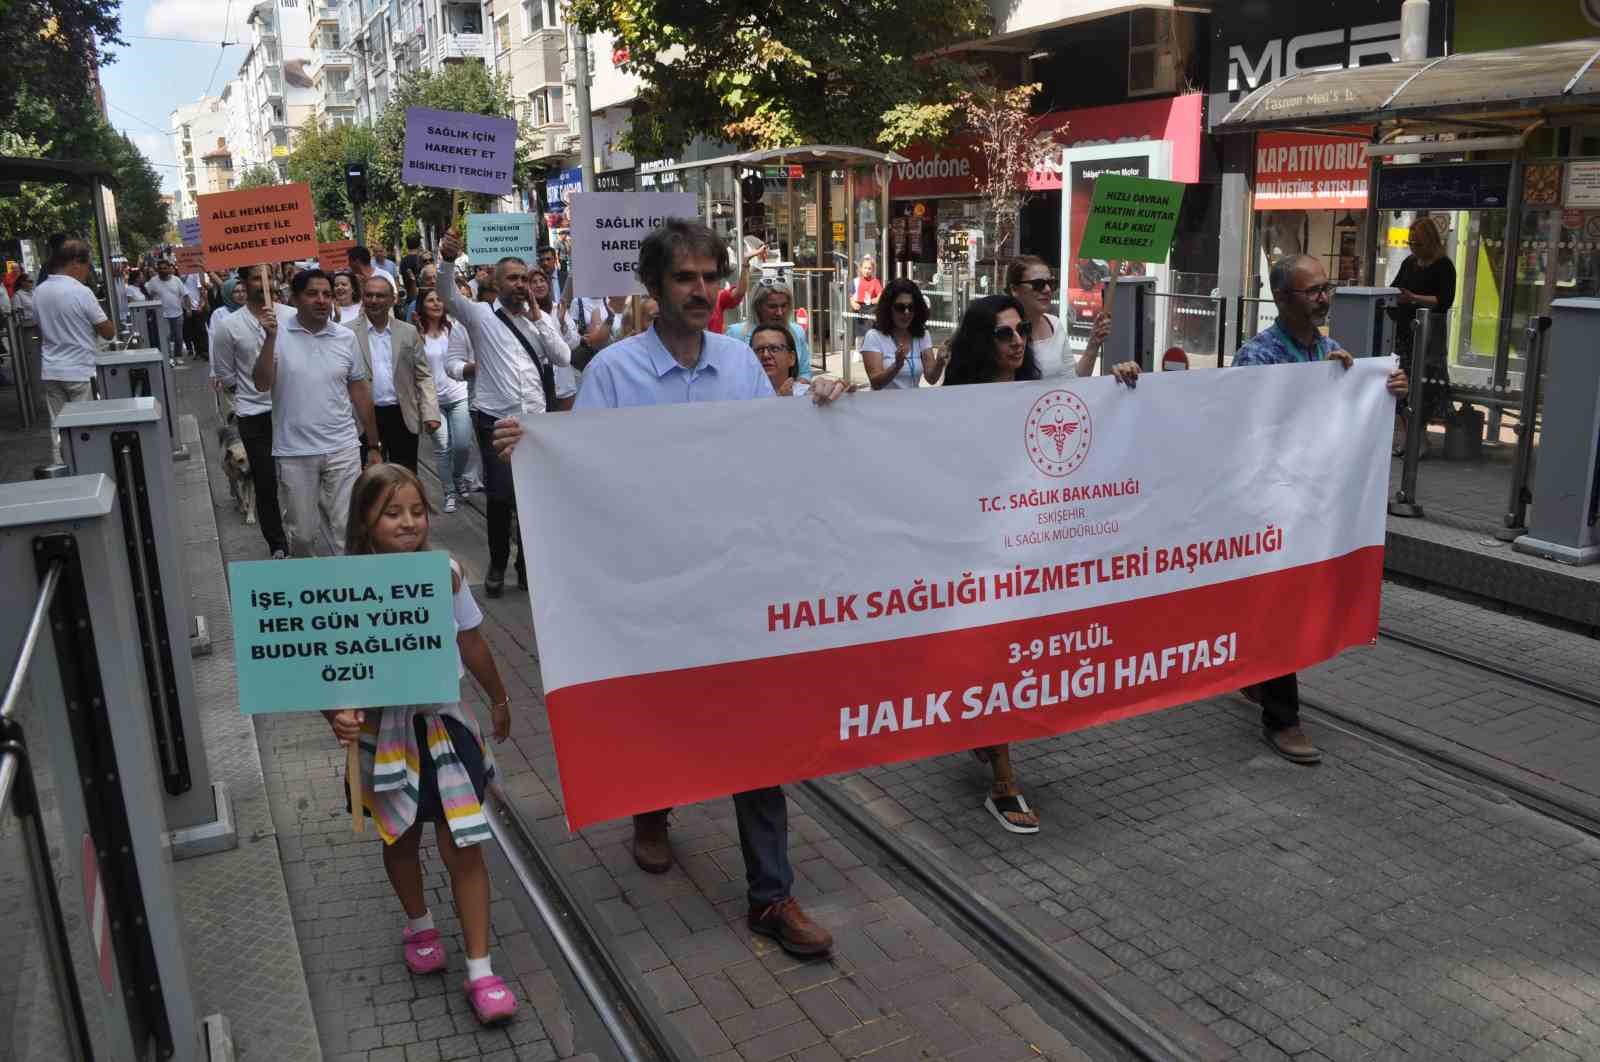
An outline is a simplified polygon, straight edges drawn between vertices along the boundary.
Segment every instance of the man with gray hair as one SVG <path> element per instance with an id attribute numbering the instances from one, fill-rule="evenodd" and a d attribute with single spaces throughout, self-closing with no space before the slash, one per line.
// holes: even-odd
<path id="1" fill-rule="evenodd" d="M 811 352 L 805 330 L 790 320 L 790 312 L 793 306 L 793 293 L 787 282 L 780 278 L 762 278 L 755 286 L 751 304 L 752 318 L 728 329 L 727 335 L 747 345 L 755 327 L 760 325 L 786 327 L 794 338 L 797 355 L 797 370 L 800 377 L 811 378 Z"/>
<path id="2" fill-rule="evenodd" d="M 540 413 L 555 408 L 556 392 L 553 367 L 571 365 L 571 350 L 553 322 L 528 295 L 528 265 L 518 257 L 501 258 L 495 267 L 494 282 L 499 296 L 492 304 L 467 300 L 455 286 L 456 260 L 461 252 L 460 235 L 451 229 L 441 241 L 439 269 L 435 289 L 447 313 L 465 327 L 476 357 L 475 382 L 471 412 L 482 458 L 486 497 L 486 519 L 490 559 L 483 586 L 487 597 L 501 597 L 511 545 L 511 524 L 515 511 L 514 486 L 509 464 L 494 457 L 492 436 L 495 420 L 524 413 Z M 515 567 L 520 588 L 527 589 L 525 565 L 519 549 Z"/>
<path id="3" fill-rule="evenodd" d="M 1353 357 L 1331 337 L 1321 334 L 1329 313 L 1334 288 L 1321 261 L 1308 255 L 1291 255 L 1276 261 L 1269 272 L 1269 281 L 1278 314 L 1277 321 L 1242 346 L 1231 363 L 1236 367 L 1300 363 L 1328 360 L 1337 361 L 1349 369 Z M 1308 765 L 1320 762 L 1321 755 L 1300 726 L 1297 676 L 1291 673 L 1244 689 L 1244 696 L 1261 706 L 1264 738 L 1273 750 L 1293 763 Z M 1403 370 L 1390 372 L 1385 388 L 1398 399 L 1408 394 L 1408 380 Z"/>

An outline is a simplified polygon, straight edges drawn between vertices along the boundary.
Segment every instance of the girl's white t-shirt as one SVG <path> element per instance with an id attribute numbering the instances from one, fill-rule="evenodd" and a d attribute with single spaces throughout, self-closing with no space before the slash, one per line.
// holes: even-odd
<path id="1" fill-rule="evenodd" d="M 1045 314 L 1044 319 L 1052 327 L 1052 335 L 1042 340 L 1036 339 L 1029 343 L 1042 378 L 1076 375 L 1076 358 L 1067 342 L 1067 333 L 1061 321 L 1053 315 Z"/>
<path id="2" fill-rule="evenodd" d="M 471 592 L 467 581 L 458 563 L 451 559 L 451 570 L 460 580 L 460 585 L 453 595 L 453 617 L 457 633 L 474 629 L 482 625 L 484 617 Z M 458 678 L 465 676 L 466 672 L 457 646 Z"/>

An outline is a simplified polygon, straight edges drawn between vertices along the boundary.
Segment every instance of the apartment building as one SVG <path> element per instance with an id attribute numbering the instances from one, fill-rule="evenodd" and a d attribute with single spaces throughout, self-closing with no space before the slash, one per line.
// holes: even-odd
<path id="1" fill-rule="evenodd" d="M 222 96 L 205 96 L 193 103 L 182 105 L 171 112 L 169 123 L 175 156 L 178 161 L 179 171 L 174 200 L 178 218 L 195 216 L 196 197 L 217 190 L 225 190 L 231 186 L 231 152 L 227 150 L 228 116 Z M 226 176 L 214 171 L 216 162 L 210 157 L 220 149 L 229 161 Z M 215 187 L 219 179 L 227 181 L 221 189 Z"/>

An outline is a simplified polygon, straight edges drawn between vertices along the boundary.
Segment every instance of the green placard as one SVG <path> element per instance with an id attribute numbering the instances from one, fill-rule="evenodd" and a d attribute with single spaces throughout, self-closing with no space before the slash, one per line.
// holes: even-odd
<path id="1" fill-rule="evenodd" d="M 537 257 L 538 236 L 537 217 L 530 213 L 475 213 L 467 216 L 467 251 L 474 264 L 494 264 L 504 257 L 519 257 L 528 265 L 534 265 Z"/>
<path id="2" fill-rule="evenodd" d="M 459 666 L 448 553 L 432 552 L 231 563 L 229 573 L 240 704 L 245 714 L 456 702 L 459 698 Z"/>
<path id="3" fill-rule="evenodd" d="M 1079 257 L 1110 260 L 1161 263 L 1166 261 L 1172 241 L 1185 186 L 1179 182 L 1110 174 L 1096 178 L 1091 206 L 1080 244 Z"/>

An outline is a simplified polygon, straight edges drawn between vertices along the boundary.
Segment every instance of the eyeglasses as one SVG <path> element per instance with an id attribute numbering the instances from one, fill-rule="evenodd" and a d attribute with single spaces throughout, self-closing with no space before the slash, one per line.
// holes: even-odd
<path id="1" fill-rule="evenodd" d="M 896 302 L 892 304 L 892 310 L 897 313 L 914 313 L 916 305 L 912 302 Z"/>
<path id="2" fill-rule="evenodd" d="M 1056 290 L 1059 285 L 1058 279 L 1052 276 L 1022 280 L 1019 284 L 1032 288 L 1037 294 L 1049 290 Z"/>
<path id="3" fill-rule="evenodd" d="M 1330 298 L 1337 292 L 1337 286 L 1332 282 L 1303 289 L 1297 289 L 1291 288 L 1287 290 L 1296 294 L 1301 294 L 1313 299 L 1322 298 Z"/>
<path id="4" fill-rule="evenodd" d="M 1032 327 L 1031 322 L 1023 321 L 1014 328 L 1008 325 L 997 327 L 993 333 L 995 339 L 1002 342 L 1008 342 L 1015 338 L 1020 338 L 1026 341 L 1031 337 Z"/>
<path id="5" fill-rule="evenodd" d="M 788 346 L 780 344 L 770 344 L 768 345 L 755 346 L 751 349 L 758 355 L 777 355 L 791 353 L 791 349 Z"/>

